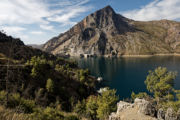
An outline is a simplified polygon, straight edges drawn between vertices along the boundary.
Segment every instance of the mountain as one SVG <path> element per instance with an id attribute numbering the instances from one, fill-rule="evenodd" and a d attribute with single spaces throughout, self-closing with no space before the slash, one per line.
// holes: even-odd
<path id="1" fill-rule="evenodd" d="M 37 49 L 41 49 L 43 46 L 43 44 L 37 45 L 39 44 L 30 44 L 26 45 Z"/>
<path id="2" fill-rule="evenodd" d="M 166 20 L 154 21 L 145 22 L 137 21 L 132 20 L 124 17 L 116 13 L 111 7 L 112 6 L 108 6 L 95 12 L 89 15 L 84 19 L 66 32 L 58 36 L 53 38 L 43 45 L 42 50 L 49 52 L 56 55 L 68 54 L 72 56 L 78 56 L 82 54 L 99 55 L 111 56 L 114 55 L 118 56 L 127 55 L 146 55 L 161 54 L 165 54 L 180 53 L 180 23 L 178 22 Z"/>

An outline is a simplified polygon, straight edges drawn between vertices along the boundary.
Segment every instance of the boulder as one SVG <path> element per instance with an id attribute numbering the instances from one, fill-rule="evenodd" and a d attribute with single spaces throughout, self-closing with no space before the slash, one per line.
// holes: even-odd
<path id="1" fill-rule="evenodd" d="M 177 113 L 177 120 L 180 120 L 180 107 Z"/>
<path id="2" fill-rule="evenodd" d="M 175 114 L 174 110 L 172 108 L 168 108 L 165 115 L 165 120 L 178 120 L 176 115 Z"/>
<path id="3" fill-rule="evenodd" d="M 133 106 L 134 105 L 123 101 L 120 101 L 117 105 L 117 114 L 123 110 L 127 109 L 128 108 L 132 108 Z"/>
<path id="4" fill-rule="evenodd" d="M 165 118 L 165 113 L 163 109 L 162 108 L 158 110 L 157 116 L 158 120 L 164 120 Z"/>
<path id="5" fill-rule="evenodd" d="M 146 99 L 142 99 L 136 98 L 135 101 L 135 103 L 138 107 L 139 108 L 138 112 L 144 114 L 144 115 L 148 115 L 154 117 L 156 112 L 155 105 L 154 107 L 153 103 L 150 102 L 145 100 Z"/>
<path id="6" fill-rule="evenodd" d="M 110 117 L 109 115 L 109 120 L 120 120 L 120 117 L 115 113 L 111 113 Z"/>
<path id="7" fill-rule="evenodd" d="M 97 80 L 99 82 L 103 81 L 103 78 L 102 77 L 98 77 Z"/>
<path id="8" fill-rule="evenodd" d="M 109 120 L 156 120 L 155 115 L 156 110 L 155 109 L 154 105 L 150 102 L 143 99 L 135 99 L 135 102 L 134 103 L 130 103 L 122 101 L 121 100 L 118 104 L 117 102 L 117 112 L 111 113 L 110 117 L 109 115 Z"/>

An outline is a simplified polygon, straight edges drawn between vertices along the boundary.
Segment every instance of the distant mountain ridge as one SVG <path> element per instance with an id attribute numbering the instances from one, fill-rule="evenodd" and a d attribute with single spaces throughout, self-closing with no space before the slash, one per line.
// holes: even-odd
<path id="1" fill-rule="evenodd" d="M 136 21 L 126 18 L 116 13 L 110 6 L 106 6 L 106 7 L 95 12 L 89 15 L 84 19 L 73 27 L 68 31 L 58 36 L 53 38 L 43 45 L 42 49 L 55 55 L 68 54 L 72 56 L 78 56 L 82 54 L 99 55 L 111 56 L 113 55 L 117 56 L 128 55 L 144 55 L 163 54 L 167 54 L 180 53 L 180 22 L 171 21 L 165 20 L 144 22 Z"/>

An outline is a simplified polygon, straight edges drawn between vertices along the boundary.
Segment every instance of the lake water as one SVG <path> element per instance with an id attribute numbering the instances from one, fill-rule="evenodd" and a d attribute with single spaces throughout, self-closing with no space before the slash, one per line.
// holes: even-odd
<path id="1" fill-rule="evenodd" d="M 180 56 L 152 56 L 154 57 L 150 57 L 142 58 L 143 57 L 137 58 L 133 57 L 119 58 L 102 58 L 104 57 L 98 58 L 100 57 L 94 58 L 76 58 L 78 62 L 79 67 L 84 68 L 88 68 L 91 72 L 91 74 L 97 77 L 101 76 L 105 79 L 104 84 L 109 87 L 117 90 L 117 93 L 120 97 L 120 99 L 126 98 L 131 96 L 132 91 L 136 92 L 134 93 L 142 92 L 146 91 L 146 87 L 144 83 L 145 80 L 149 70 L 152 70 L 159 66 L 166 67 L 170 70 L 172 71 L 176 71 L 179 73 L 175 81 L 175 87 L 176 89 L 180 89 Z"/>

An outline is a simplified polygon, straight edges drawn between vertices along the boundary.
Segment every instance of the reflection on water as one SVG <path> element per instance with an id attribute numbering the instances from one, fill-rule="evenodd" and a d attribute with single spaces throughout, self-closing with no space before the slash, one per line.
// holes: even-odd
<path id="1" fill-rule="evenodd" d="M 149 70 L 152 70 L 159 66 L 167 67 L 168 69 L 173 71 L 177 71 L 179 74 L 176 80 L 175 81 L 175 88 L 176 88 L 180 89 L 180 57 L 178 56 L 152 56 L 154 57 L 140 58 L 129 57 L 123 58 L 105 58 L 101 57 L 97 58 L 76 58 L 80 67 L 83 68 L 88 68 L 91 72 L 92 75 L 97 76 L 95 77 L 102 76 L 105 80 L 105 85 L 110 87 L 111 88 L 117 89 L 117 93 L 118 93 L 121 99 L 124 98 L 130 97 L 132 91 L 136 92 L 141 92 L 146 91 L 146 88 L 144 84 L 144 80 L 145 80 Z"/>

